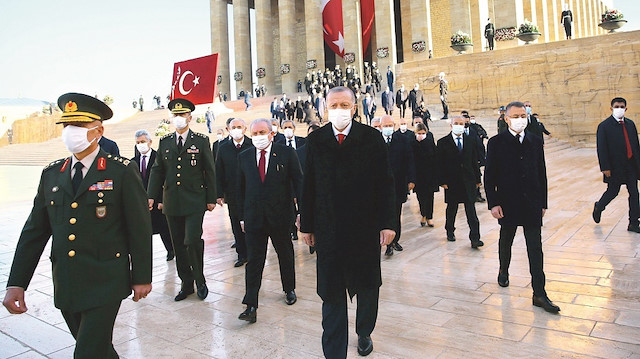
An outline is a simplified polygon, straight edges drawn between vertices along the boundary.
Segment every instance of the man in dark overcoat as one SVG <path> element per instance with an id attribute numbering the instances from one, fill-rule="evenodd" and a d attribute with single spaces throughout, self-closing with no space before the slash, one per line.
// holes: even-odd
<path id="1" fill-rule="evenodd" d="M 440 186 L 445 189 L 446 215 L 446 222 L 445 226 L 448 241 L 455 241 L 455 219 L 459 204 L 463 202 L 470 231 L 469 236 L 472 248 L 478 248 L 484 244 L 480 239 L 479 222 L 475 208 L 475 204 L 477 189 L 481 183 L 481 177 L 478 160 L 478 153 L 476 143 L 471 137 L 465 134 L 465 119 L 460 116 L 456 116 L 451 119 L 452 132 L 437 141 L 437 152 Z"/>
<path id="2" fill-rule="evenodd" d="M 552 313 L 556 313 L 561 309 L 550 301 L 545 290 L 545 276 L 543 270 L 543 256 L 541 238 L 542 219 L 547 209 L 547 178 L 542 140 L 537 136 L 525 131 L 528 122 L 525 106 L 522 102 L 512 102 L 507 106 L 506 119 L 510 129 L 491 138 L 488 143 L 487 158 L 485 169 L 485 188 L 488 206 L 494 218 L 498 219 L 500 226 L 499 248 L 500 270 L 498 276 L 498 284 L 503 287 L 509 286 L 509 267 L 511 259 L 511 248 L 518 225 L 523 227 L 529 262 L 529 267 L 532 278 L 531 283 L 533 290 L 532 304 Z"/>
<path id="3" fill-rule="evenodd" d="M 352 298 L 357 295 L 356 331 L 358 335 L 358 351 L 360 355 L 367 355 L 374 349 L 370 335 L 374 328 L 377 316 L 379 289 L 382 283 L 380 261 L 381 245 L 389 245 L 394 238 L 396 226 L 394 185 L 386 147 L 380 132 L 373 128 L 351 120 L 355 112 L 355 96 L 349 88 L 337 87 L 330 90 L 327 97 L 331 125 L 322 127 L 310 134 L 307 140 L 307 154 L 300 210 L 302 239 L 310 246 L 315 245 L 317 253 L 317 291 L 323 301 L 322 314 L 323 333 L 322 340 L 324 356 L 328 358 L 347 358 L 348 324 L 346 293 Z"/>
<path id="4" fill-rule="evenodd" d="M 627 106 L 626 100 L 622 98 L 614 98 L 611 102 L 612 115 L 599 124 L 597 131 L 597 151 L 600 168 L 603 174 L 603 180 L 607 185 L 607 189 L 603 194 L 599 201 L 595 203 L 592 217 L 596 223 L 600 222 L 602 212 L 611 201 L 618 195 L 621 185 L 626 185 L 629 195 L 629 220 L 628 231 L 640 233 L 639 221 L 640 213 L 638 188 L 637 183 L 640 173 L 640 150 L 636 126 L 632 120 L 624 117 Z"/>

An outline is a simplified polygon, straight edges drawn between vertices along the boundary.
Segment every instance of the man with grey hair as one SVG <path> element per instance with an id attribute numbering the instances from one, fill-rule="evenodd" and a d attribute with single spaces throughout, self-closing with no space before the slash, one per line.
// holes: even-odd
<path id="1" fill-rule="evenodd" d="M 307 154 L 302 195 L 300 203 L 300 230 L 305 244 L 316 247 L 317 259 L 317 291 L 322 300 L 323 351 L 326 358 L 347 358 L 348 340 L 347 292 L 350 298 L 357 295 L 356 331 L 358 335 L 358 353 L 363 356 L 370 354 L 374 347 L 370 336 L 375 326 L 378 309 L 379 288 L 382 284 L 380 260 L 381 245 L 390 245 L 395 235 L 396 225 L 394 183 L 386 147 L 380 133 L 371 127 L 352 120 L 357 105 L 353 91 L 345 87 L 335 87 L 327 93 L 329 125 L 312 132 L 307 138 Z"/>
<path id="2" fill-rule="evenodd" d="M 138 171 L 141 177 L 144 188 L 147 190 L 148 186 L 151 169 L 157 156 L 157 152 L 151 148 L 152 140 L 148 130 L 142 129 L 135 132 L 135 155 L 132 159 L 138 166 Z M 174 252 L 166 217 L 162 212 L 162 202 L 160 199 L 159 203 L 155 203 L 151 211 L 151 218 L 153 234 L 159 234 L 166 250 L 167 250 L 166 260 L 171 261 L 174 257 Z"/>

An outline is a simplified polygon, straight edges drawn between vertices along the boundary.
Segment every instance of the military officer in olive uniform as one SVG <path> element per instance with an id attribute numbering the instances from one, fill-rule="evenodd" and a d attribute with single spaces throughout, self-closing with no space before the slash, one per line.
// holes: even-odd
<path id="1" fill-rule="evenodd" d="M 32 210 L 18 241 L 3 303 L 10 313 L 17 314 L 26 312 L 25 293 L 49 238 L 53 236 L 50 257 L 52 263 L 55 306 L 60 309 L 72 335 L 77 340 L 73 358 L 119 358 L 112 344 L 113 327 L 122 300 L 134 292 L 133 301 L 146 297 L 151 290 L 152 264 L 151 240 L 152 236 L 151 220 L 147 205 L 147 197 L 135 164 L 131 164 L 128 160 L 108 154 L 99 147 L 98 142 L 104 130 L 101 122 L 112 117 L 112 112 L 106 104 L 90 96 L 69 92 L 58 99 L 58 105 L 64 111 L 58 122 L 64 124 L 62 139 L 71 156 L 51 163 L 43 170 Z"/>
<path id="2" fill-rule="evenodd" d="M 176 131 L 161 138 L 156 159 L 151 171 L 148 188 L 149 208 L 153 208 L 153 203 L 160 199 L 164 200 L 160 207 L 167 218 L 175 253 L 177 271 L 182 283 L 175 301 L 181 301 L 194 292 L 194 281 L 196 285 L 198 298 L 205 300 L 208 292 L 203 272 L 203 262 L 204 242 L 202 238 L 202 224 L 205 210 L 211 211 L 215 208 L 217 199 L 213 155 L 207 135 L 194 132 L 189 129 L 189 123 L 192 118 L 191 112 L 196 108 L 189 100 L 177 98 L 169 102 L 168 106 L 174 116 L 173 121 Z"/>

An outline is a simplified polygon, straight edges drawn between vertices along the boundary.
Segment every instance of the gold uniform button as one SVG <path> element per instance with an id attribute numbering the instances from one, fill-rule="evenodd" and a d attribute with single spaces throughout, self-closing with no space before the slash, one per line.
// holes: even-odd
<path id="1" fill-rule="evenodd" d="M 77 202 L 73 202 L 71 205 L 72 210 L 73 209 L 76 209 L 78 207 L 78 203 Z"/>
<path id="2" fill-rule="evenodd" d="M 76 238 L 77 237 L 73 234 L 71 234 L 68 236 L 68 240 L 70 241 L 74 241 Z"/>
<path id="3" fill-rule="evenodd" d="M 181 184 L 181 182 L 179 181 L 176 183 L 179 187 Z"/>
<path id="4" fill-rule="evenodd" d="M 50 204 L 53 205 L 54 205 L 54 201 L 51 201 Z"/>
<path id="5" fill-rule="evenodd" d="M 122 255 L 118 252 L 118 253 L 115 254 L 115 257 L 118 258 Z"/>
<path id="6" fill-rule="evenodd" d="M 76 218 L 70 218 L 69 223 L 73 225 L 74 224 L 77 222 Z"/>
<path id="7" fill-rule="evenodd" d="M 99 196 L 97 197 L 103 198 L 104 197 L 104 193 L 103 192 L 99 192 L 97 195 Z"/>
<path id="8" fill-rule="evenodd" d="M 97 202 L 100 204 L 104 203 L 103 202 L 103 199 L 99 199 Z"/>
<path id="9" fill-rule="evenodd" d="M 74 257 L 76 253 L 74 250 L 70 250 L 68 253 L 69 258 L 70 257 Z"/>
<path id="10" fill-rule="evenodd" d="M 181 157 L 178 157 L 177 160 L 180 161 L 181 161 Z"/>
<path id="11" fill-rule="evenodd" d="M 180 177 L 182 175 L 179 173 L 175 176 Z"/>
<path id="12" fill-rule="evenodd" d="M 177 169 L 181 169 L 181 165 L 177 165 Z"/>

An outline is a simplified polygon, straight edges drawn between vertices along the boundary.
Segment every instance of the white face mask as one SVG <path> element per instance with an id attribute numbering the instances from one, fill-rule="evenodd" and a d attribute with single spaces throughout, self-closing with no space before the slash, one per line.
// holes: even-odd
<path id="1" fill-rule="evenodd" d="M 256 136 L 252 136 L 252 142 L 255 147 L 260 150 L 263 150 L 267 148 L 271 142 L 268 135 L 260 135 Z"/>
<path id="2" fill-rule="evenodd" d="M 285 128 L 287 129 L 284 129 L 284 134 L 286 138 L 292 138 L 294 136 L 294 132 L 293 129 L 289 128 Z"/>
<path id="3" fill-rule="evenodd" d="M 328 111 L 328 116 L 329 120 L 333 125 L 336 129 L 341 130 L 345 129 L 351 121 L 351 109 L 332 109 Z"/>
<path id="4" fill-rule="evenodd" d="M 68 125 L 63 128 L 62 135 L 62 140 L 66 147 L 68 151 L 75 154 L 83 151 L 87 149 L 97 138 L 95 138 L 91 141 L 88 140 L 87 135 L 88 131 L 98 128 L 98 126 L 90 128 L 80 127 L 78 126 Z"/>
<path id="5" fill-rule="evenodd" d="M 622 120 L 624 116 L 626 109 L 624 108 L 614 108 L 612 112 L 614 118 L 615 118 L 618 120 Z"/>
<path id="6" fill-rule="evenodd" d="M 173 123 L 175 127 L 179 130 L 181 130 L 187 127 L 187 120 L 185 117 L 179 116 L 175 116 L 173 119 Z"/>
<path id="7" fill-rule="evenodd" d="M 464 133 L 465 132 L 465 128 L 464 125 L 452 125 L 452 131 L 454 135 L 458 136 Z"/>
<path id="8" fill-rule="evenodd" d="M 470 122 L 470 123 L 475 124 L 476 122 L 476 120 L 475 119 L 471 119 Z"/>
<path id="9" fill-rule="evenodd" d="M 218 140 L 219 141 L 221 141 L 222 140 L 224 136 L 222 134 L 218 134 L 216 135 Z"/>
<path id="10" fill-rule="evenodd" d="M 230 132 L 231 137 L 235 140 L 238 141 L 244 137 L 244 134 L 242 133 L 242 129 L 236 128 L 234 130 L 233 128 Z"/>
<path id="11" fill-rule="evenodd" d="M 272 132 L 277 133 L 278 131 L 278 126 L 274 125 L 272 125 Z"/>
<path id="12" fill-rule="evenodd" d="M 142 154 L 144 154 L 148 152 L 149 151 L 149 147 L 148 143 L 144 142 L 146 143 L 137 143 L 136 146 L 137 150 Z"/>
<path id="13" fill-rule="evenodd" d="M 388 137 L 392 136 L 394 131 L 394 127 L 382 127 L 382 132 L 383 136 Z"/>
<path id="14" fill-rule="evenodd" d="M 421 141 L 425 139 L 426 138 L 426 134 L 417 134 L 416 137 L 417 141 Z"/>
<path id="15" fill-rule="evenodd" d="M 398 127 L 400 127 L 400 131 L 403 133 L 407 131 L 408 126 L 405 124 L 403 124 Z"/>
<path id="16" fill-rule="evenodd" d="M 528 122 L 527 118 L 523 118 L 519 117 L 517 118 L 511 118 L 510 120 L 511 124 L 510 127 L 514 132 L 519 133 L 523 131 L 524 131 L 527 126 Z"/>

